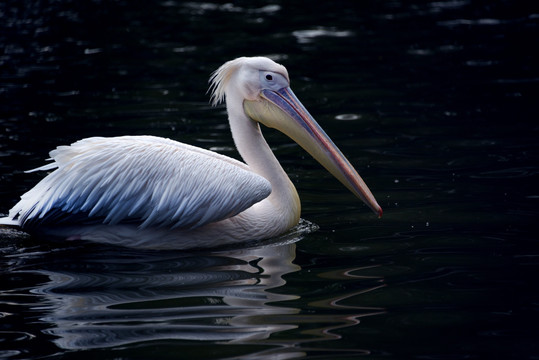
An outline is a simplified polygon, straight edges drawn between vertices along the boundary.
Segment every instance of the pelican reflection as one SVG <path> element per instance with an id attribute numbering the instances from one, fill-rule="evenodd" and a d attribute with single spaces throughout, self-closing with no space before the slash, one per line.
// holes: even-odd
<path id="1" fill-rule="evenodd" d="M 62 251 L 48 254 L 39 271 L 50 279 L 33 290 L 47 304 L 41 319 L 51 326 L 44 332 L 55 337 L 54 343 L 62 349 L 71 350 L 96 349 L 124 346 L 159 340 L 178 340 L 202 342 L 209 345 L 217 343 L 262 345 L 262 349 L 256 348 L 256 358 L 271 359 L 278 354 L 290 358 L 302 357 L 309 351 L 307 345 L 317 341 L 337 339 L 331 330 L 357 325 L 358 318 L 381 313 L 383 309 L 340 306 L 339 301 L 371 290 L 327 294 L 325 304 L 310 304 L 322 312 L 306 313 L 302 310 L 304 300 L 286 285 L 286 276 L 302 269 L 293 262 L 296 255 L 296 245 L 293 240 L 247 248 L 192 253 L 130 250 L 112 248 L 92 247 L 66 254 Z M 288 335 L 271 336 L 286 331 Z M 322 310 L 330 306 L 335 311 Z"/>

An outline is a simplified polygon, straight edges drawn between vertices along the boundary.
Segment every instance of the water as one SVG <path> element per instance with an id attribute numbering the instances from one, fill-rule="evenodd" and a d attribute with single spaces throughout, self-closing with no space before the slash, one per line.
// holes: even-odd
<path id="1" fill-rule="evenodd" d="M 295 93 L 358 169 L 384 209 L 384 217 L 379 220 L 303 152 L 282 135 L 265 128 L 263 132 L 301 194 L 304 218 L 320 227 L 317 231 L 242 247 L 195 252 L 138 251 L 85 243 L 50 243 L 5 230 L 0 233 L 0 359 L 120 358 L 255 359 L 328 358 L 527 359 L 538 358 L 538 289 L 539 249 L 536 236 L 538 167 L 537 122 L 539 12 L 530 6 L 504 1 L 417 1 L 390 1 L 272 2 L 208 3 L 169 1 L 146 3 L 85 1 L 3 1 L 0 6 L 0 212 L 6 212 L 42 175 L 22 171 L 40 166 L 54 147 L 93 135 L 149 134 L 168 137 L 236 157 L 222 108 L 210 108 L 206 92 L 208 75 L 225 61 L 241 55 L 268 55 L 287 66 Z"/>

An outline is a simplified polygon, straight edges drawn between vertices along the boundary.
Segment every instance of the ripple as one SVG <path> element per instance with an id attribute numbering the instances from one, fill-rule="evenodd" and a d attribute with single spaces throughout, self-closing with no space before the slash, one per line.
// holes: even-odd
<path id="1" fill-rule="evenodd" d="M 465 65 L 471 67 L 487 67 L 496 65 L 500 62 L 492 60 L 491 60 L 469 60 L 465 62 Z"/>
<path id="2" fill-rule="evenodd" d="M 26 341 L 35 338 L 35 336 L 27 332 L 15 331 L 0 331 L 0 343 L 3 342 L 10 343 L 16 341 Z"/>
<path id="3" fill-rule="evenodd" d="M 348 114 L 340 114 L 336 116 L 335 115 L 335 119 L 344 121 L 348 121 L 357 120 L 361 118 L 361 115 L 357 114 L 353 114 L 352 113 Z"/>
<path id="4" fill-rule="evenodd" d="M 523 178 L 532 176 L 537 174 L 537 170 L 533 167 L 523 167 L 519 168 L 510 168 L 498 170 L 486 171 L 479 173 L 479 175 L 472 175 L 469 177 L 474 178 L 497 179 L 506 179 Z"/>
<path id="5" fill-rule="evenodd" d="M 7 359 L 13 357 L 19 356 L 21 353 L 21 351 L 15 350 L 0 350 L 0 358 L 3 359 Z"/>
<path id="6" fill-rule="evenodd" d="M 454 9 L 463 7 L 469 4 L 469 1 L 451 0 L 447 1 L 437 1 L 430 4 L 430 6 L 434 8 L 447 9 Z"/>
<path id="7" fill-rule="evenodd" d="M 349 37 L 354 35 L 354 32 L 346 30 L 338 30 L 334 28 L 318 27 L 314 29 L 301 30 L 293 31 L 292 35 L 296 37 L 297 41 L 302 44 L 314 42 L 315 38 L 322 37 Z"/>
<path id="8" fill-rule="evenodd" d="M 504 21 L 499 19 L 485 18 L 480 19 L 456 19 L 438 22 L 437 24 L 441 26 L 447 27 L 468 26 L 493 26 L 500 25 L 504 23 Z"/>

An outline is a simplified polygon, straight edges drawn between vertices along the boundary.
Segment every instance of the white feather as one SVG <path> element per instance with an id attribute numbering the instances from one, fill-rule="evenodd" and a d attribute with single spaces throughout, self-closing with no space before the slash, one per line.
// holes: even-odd
<path id="1" fill-rule="evenodd" d="M 61 146 L 49 153 L 54 162 L 34 170 L 56 169 L 23 196 L 18 204 L 14 206 L 9 215 L 13 219 L 18 219 L 21 226 L 28 227 L 49 222 L 67 224 L 74 222 L 77 215 L 83 215 L 88 218 L 86 222 L 101 222 L 105 224 L 116 224 L 128 221 L 140 223 L 139 228 L 153 227 L 194 228 L 238 214 L 269 195 L 272 188 L 266 179 L 250 171 L 245 164 L 215 153 L 166 139 L 149 136 L 125 136 L 110 138 L 90 138 L 79 141 L 69 146 Z"/>

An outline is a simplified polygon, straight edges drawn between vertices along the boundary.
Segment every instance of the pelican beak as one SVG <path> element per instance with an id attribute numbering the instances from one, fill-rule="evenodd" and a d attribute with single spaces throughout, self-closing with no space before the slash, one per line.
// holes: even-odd
<path id="1" fill-rule="evenodd" d="M 365 203 L 381 218 L 382 210 L 367 186 L 355 169 L 300 102 L 288 86 L 278 90 L 265 89 L 261 91 L 261 101 L 245 100 L 243 106 L 246 113 L 250 118 L 263 124 L 268 127 L 277 129 L 292 139 L 302 147 L 353 193 Z"/>

